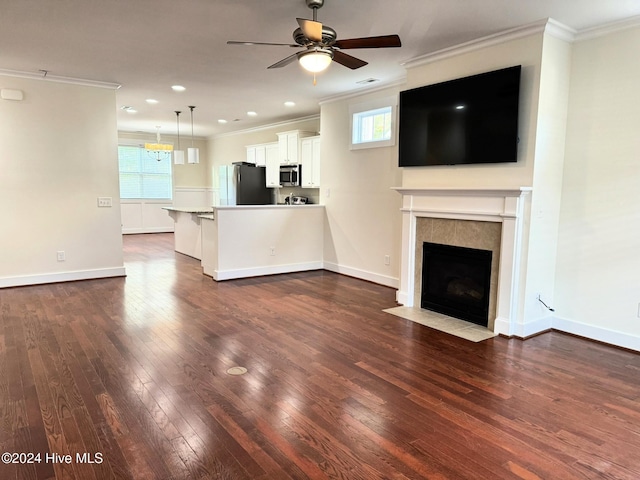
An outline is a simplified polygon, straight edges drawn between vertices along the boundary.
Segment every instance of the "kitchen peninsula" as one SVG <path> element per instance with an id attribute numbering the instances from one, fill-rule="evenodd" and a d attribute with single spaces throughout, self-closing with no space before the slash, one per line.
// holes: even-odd
<path id="1" fill-rule="evenodd" d="M 194 207 L 190 208 L 168 207 L 163 207 L 163 209 L 168 211 L 170 216 L 174 221 L 174 251 L 199 259 L 202 259 L 201 240 L 201 220 L 198 215 L 207 214 L 211 214 L 213 210 L 212 207 Z"/>
<path id="2" fill-rule="evenodd" d="M 215 206 L 210 214 L 198 215 L 201 221 L 202 255 L 201 260 L 204 274 L 210 276 L 216 281 L 248 277 L 319 269 L 323 268 L 324 205 L 263 205 Z"/>

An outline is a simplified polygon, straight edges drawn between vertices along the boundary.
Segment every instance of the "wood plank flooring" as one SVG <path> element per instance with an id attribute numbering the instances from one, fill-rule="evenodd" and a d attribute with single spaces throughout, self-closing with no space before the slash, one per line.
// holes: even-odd
<path id="1" fill-rule="evenodd" d="M 217 283 L 202 275 L 199 261 L 173 252 L 171 233 L 124 237 L 127 277 L 0 290 L 0 452 L 40 454 L 41 462 L 0 464 L 0 479 L 350 479 L 640 479 L 640 355 L 557 333 L 548 333 L 523 342 L 499 337 L 475 344 L 381 312 L 395 305 L 393 289 L 322 271 L 231 281 Z M 248 374 L 234 377 L 225 372 L 232 366 L 246 366 Z"/>

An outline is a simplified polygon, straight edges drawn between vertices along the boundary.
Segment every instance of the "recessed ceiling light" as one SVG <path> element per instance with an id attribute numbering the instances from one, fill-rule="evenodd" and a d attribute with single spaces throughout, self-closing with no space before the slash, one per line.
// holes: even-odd
<path id="1" fill-rule="evenodd" d="M 222 124 L 226 124 L 227 122 L 228 121 L 224 119 L 220 119 L 219 118 L 218 123 Z"/>
<path id="2" fill-rule="evenodd" d="M 183 86 L 179 85 L 174 85 L 171 87 L 174 91 L 179 92 L 183 92 L 187 89 Z"/>
<path id="3" fill-rule="evenodd" d="M 130 114 L 134 114 L 138 111 L 132 108 L 128 108 L 127 110 L 126 108 L 126 112 Z"/>
<path id="4" fill-rule="evenodd" d="M 455 107 L 457 110 L 461 110 L 465 108 L 465 106 L 463 105 L 458 105 Z"/>
<path id="5" fill-rule="evenodd" d="M 149 98 L 145 100 L 148 104 L 155 104 L 159 103 L 158 100 L 151 98 Z"/>
<path id="6" fill-rule="evenodd" d="M 286 107 L 294 107 L 296 105 L 295 102 L 291 101 L 288 101 L 284 102 L 284 104 Z"/>
<path id="7" fill-rule="evenodd" d="M 257 113 L 254 111 L 248 111 L 247 114 L 249 116 L 257 116 Z"/>

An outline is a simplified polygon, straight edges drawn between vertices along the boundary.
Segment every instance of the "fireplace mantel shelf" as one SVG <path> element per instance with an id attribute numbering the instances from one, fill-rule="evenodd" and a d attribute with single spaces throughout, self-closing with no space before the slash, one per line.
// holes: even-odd
<path id="1" fill-rule="evenodd" d="M 531 192 L 533 187 L 521 187 L 505 188 L 481 187 L 483 188 L 471 187 L 467 188 L 461 187 L 392 187 L 392 189 L 403 195 L 414 195 L 418 196 L 423 195 L 446 196 L 464 196 L 497 197 L 517 197 L 524 193 Z"/>

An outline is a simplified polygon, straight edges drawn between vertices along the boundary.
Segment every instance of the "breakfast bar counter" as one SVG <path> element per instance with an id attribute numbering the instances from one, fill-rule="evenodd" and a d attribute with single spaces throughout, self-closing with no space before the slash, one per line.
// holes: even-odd
<path id="1" fill-rule="evenodd" d="M 219 206 L 213 207 L 213 213 L 200 215 L 202 242 L 201 248 L 203 273 L 212 277 L 216 281 L 256 276 L 318 269 L 322 268 L 325 213 L 324 205 L 261 205 Z"/>
<path id="2" fill-rule="evenodd" d="M 202 254 L 201 247 L 201 221 L 198 215 L 207 214 L 211 214 L 213 210 L 212 207 L 163 207 L 174 220 L 174 251 L 199 259 L 201 259 Z"/>

